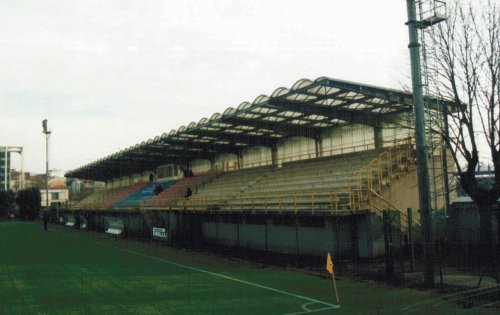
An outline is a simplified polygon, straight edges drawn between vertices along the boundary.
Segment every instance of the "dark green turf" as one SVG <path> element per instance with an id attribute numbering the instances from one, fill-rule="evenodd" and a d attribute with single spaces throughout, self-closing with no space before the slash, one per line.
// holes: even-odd
<path id="1" fill-rule="evenodd" d="M 331 279 L 323 279 L 302 273 L 273 268 L 257 268 L 250 263 L 236 262 L 192 252 L 157 247 L 133 241 L 115 240 L 101 234 L 74 231 L 60 226 L 50 226 L 49 232 L 44 232 L 41 224 L 18 222 L 2 222 L 0 226 L 0 314 L 34 314 L 38 313 L 81 314 L 121 314 L 126 313 L 165 314 L 284 314 L 304 312 L 302 305 L 312 302 L 289 294 L 335 304 Z M 384 285 L 345 281 L 338 281 L 342 304 L 341 308 L 324 310 L 313 314 L 398 314 L 406 311 L 418 311 L 411 314 L 455 314 L 463 309 L 433 299 L 430 293 L 416 290 L 392 288 Z M 309 309 L 329 308 L 324 303 L 309 304 Z M 254 284 L 244 283 L 218 276 L 222 275 Z M 257 286 L 259 285 L 289 293 L 285 294 Z"/>

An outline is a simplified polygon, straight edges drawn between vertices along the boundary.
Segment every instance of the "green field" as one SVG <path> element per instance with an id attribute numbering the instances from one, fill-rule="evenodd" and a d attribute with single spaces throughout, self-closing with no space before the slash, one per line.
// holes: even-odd
<path id="1" fill-rule="evenodd" d="M 242 262 L 181 250 L 155 246 L 130 240 L 114 240 L 106 235 L 90 232 L 81 232 L 59 226 L 50 226 L 49 231 L 44 232 L 41 223 L 3 222 L 0 226 L 0 314 L 41 314 L 46 313 L 73 314 L 121 314 L 125 313 L 158 314 L 400 314 L 455 314 L 469 311 L 447 303 L 428 292 L 409 289 L 400 289 L 379 284 L 338 280 L 341 301 L 341 308 L 336 307 L 331 278 L 322 278 L 299 272 L 270 267 L 262 268 L 247 262 Z M 485 308 L 473 313 L 485 315 Z"/>

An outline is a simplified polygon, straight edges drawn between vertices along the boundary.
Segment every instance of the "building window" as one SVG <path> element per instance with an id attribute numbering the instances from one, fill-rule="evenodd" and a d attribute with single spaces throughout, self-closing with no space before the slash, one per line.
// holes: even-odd
<path id="1" fill-rule="evenodd" d="M 52 192 L 51 195 L 51 200 L 58 200 L 59 198 L 59 193 L 57 192 Z"/>

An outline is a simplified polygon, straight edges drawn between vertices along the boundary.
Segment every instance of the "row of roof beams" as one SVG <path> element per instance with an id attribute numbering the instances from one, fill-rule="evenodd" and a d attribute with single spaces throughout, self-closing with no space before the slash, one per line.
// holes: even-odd
<path id="1" fill-rule="evenodd" d="M 66 177 L 72 177 L 104 180 L 116 177 L 117 173 L 121 174 L 146 170 L 178 158 L 181 153 L 189 158 L 209 158 L 220 152 L 236 153 L 249 146 L 260 145 L 271 146 L 276 144 L 279 139 L 292 136 L 304 136 L 317 138 L 323 129 L 352 123 L 376 126 L 383 120 L 389 120 L 398 114 L 411 111 L 413 102 L 411 93 L 328 78 L 320 77 L 313 81 L 306 79 L 299 80 L 289 89 L 281 87 L 275 90 L 270 96 L 260 95 L 252 103 L 244 102 L 236 108 L 229 107 L 222 114 L 214 113 L 210 119 L 202 118 L 198 123 L 194 122 L 121 151 L 66 173 Z M 454 104 L 434 98 L 426 98 L 426 104 L 435 109 L 445 105 L 451 108 Z"/>

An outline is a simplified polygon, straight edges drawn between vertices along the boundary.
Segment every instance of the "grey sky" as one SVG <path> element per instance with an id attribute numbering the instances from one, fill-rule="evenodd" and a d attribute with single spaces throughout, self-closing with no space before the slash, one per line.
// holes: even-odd
<path id="1" fill-rule="evenodd" d="M 51 168 L 69 170 L 181 126 L 247 101 L 253 101 L 259 94 L 270 94 L 280 86 L 289 87 L 299 79 L 323 76 L 395 88 L 408 83 L 409 60 L 407 48 L 406 1 L 330 0 L 293 1 L 212 1 L 206 0 L 158 1 L 118 0 L 114 1 L 48 0 L 42 1 L 0 0 L 0 116 L 2 120 L 0 131 L 0 145 L 24 146 L 25 152 L 25 171 L 45 172 L 44 139 L 40 122 L 46 117 L 53 132 L 51 139 Z"/>

